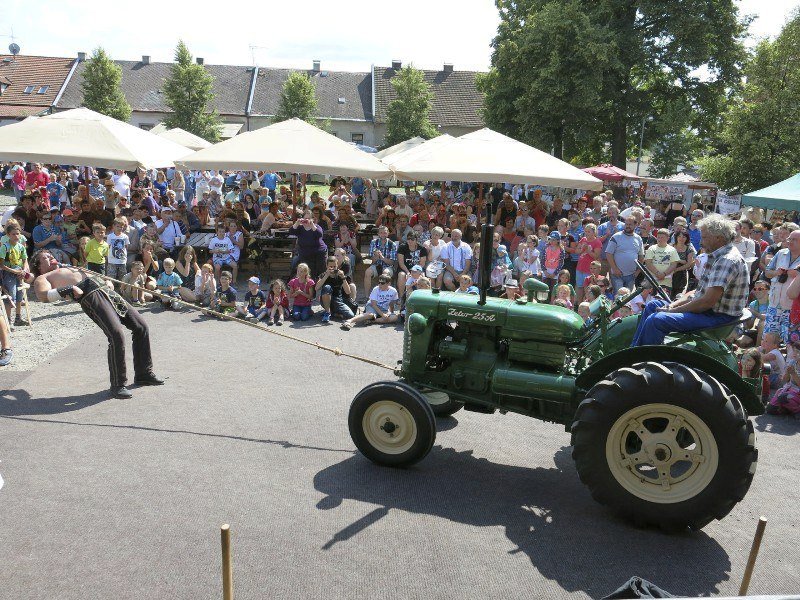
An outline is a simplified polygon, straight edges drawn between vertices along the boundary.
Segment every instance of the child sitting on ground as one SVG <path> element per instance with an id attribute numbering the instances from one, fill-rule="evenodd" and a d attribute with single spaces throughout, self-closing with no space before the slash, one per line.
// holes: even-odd
<path id="1" fill-rule="evenodd" d="M 296 321 L 308 321 L 312 315 L 312 302 L 315 296 L 315 282 L 310 276 L 310 267 L 305 263 L 300 263 L 297 268 L 297 276 L 289 281 L 289 290 L 288 295 L 291 302 L 291 311 L 292 319 Z"/>
<path id="2" fill-rule="evenodd" d="M 179 290 L 183 283 L 182 278 L 174 271 L 175 261 L 171 258 L 166 258 L 163 262 L 164 271 L 159 276 L 157 280 L 157 287 L 163 296 L 160 299 L 164 309 L 168 309 L 179 306 L 175 299 L 180 299 L 180 295 Z"/>
<path id="3" fill-rule="evenodd" d="M 398 320 L 399 315 L 394 312 L 395 308 L 399 302 L 399 296 L 396 289 L 389 284 L 391 280 L 388 274 L 382 273 L 378 279 L 379 284 L 373 288 L 363 314 L 354 317 L 346 321 L 342 325 L 342 329 L 349 330 L 357 324 L 363 322 L 372 322 L 386 324 L 393 323 Z"/>
<path id="4" fill-rule="evenodd" d="M 740 359 L 740 374 L 742 378 L 757 378 L 761 371 L 762 358 L 761 353 L 758 348 L 751 348 L 744 351 Z"/>
<path id="5" fill-rule="evenodd" d="M 272 282 L 266 301 L 266 306 L 269 311 L 269 318 L 266 325 L 275 325 L 280 326 L 285 318 L 288 307 L 288 296 L 286 292 L 286 287 L 284 283 L 281 279 L 277 279 Z"/>
<path id="6" fill-rule="evenodd" d="M 105 241 L 106 229 L 101 223 L 93 223 L 92 230 L 93 237 L 88 241 L 85 249 L 88 269 L 105 276 L 106 261 L 109 253 L 109 244 Z"/>
<path id="7" fill-rule="evenodd" d="M 130 284 L 121 286 L 121 292 L 123 297 L 135 306 L 142 306 L 153 299 L 152 294 L 141 289 L 135 289 L 130 286 L 136 286 L 140 288 L 145 288 L 147 282 L 144 273 L 144 264 L 140 261 L 134 261 L 131 266 L 131 271 L 122 278 L 123 283 Z"/>
<path id="8" fill-rule="evenodd" d="M 232 276 L 229 271 L 222 271 L 220 277 L 220 285 L 216 290 L 211 306 L 212 310 L 226 315 L 235 312 L 236 302 L 236 290 L 231 286 Z"/>
<path id="9" fill-rule="evenodd" d="M 779 350 L 780 338 L 779 334 L 772 332 L 764 332 L 762 339 L 761 349 L 762 357 L 762 363 L 771 365 L 771 373 L 769 377 L 770 388 L 774 390 L 778 388 L 784 379 L 784 373 L 786 366 L 786 362 L 784 357 Z"/>
<path id="10" fill-rule="evenodd" d="M 237 313 L 245 318 L 254 318 L 259 321 L 266 317 L 268 313 L 266 306 L 266 294 L 260 290 L 260 279 L 255 276 L 248 278 L 248 290 L 245 294 L 243 306 L 236 306 Z"/>
<path id="11" fill-rule="evenodd" d="M 217 288 L 216 281 L 213 274 L 213 268 L 211 264 L 206 263 L 201 266 L 200 271 L 196 274 L 195 281 L 195 294 L 199 305 L 205 307 L 209 307 L 216 295 Z"/>
<path id="12" fill-rule="evenodd" d="M 786 364 L 784 369 L 783 384 L 775 393 L 766 408 L 767 414 L 780 415 L 791 415 L 796 419 L 800 419 L 800 372 L 796 358 L 791 358 Z M 789 345 L 794 351 L 795 357 L 800 349 L 800 332 L 795 330 L 789 333 Z M 768 337 L 776 334 L 764 333 L 762 344 Z"/>

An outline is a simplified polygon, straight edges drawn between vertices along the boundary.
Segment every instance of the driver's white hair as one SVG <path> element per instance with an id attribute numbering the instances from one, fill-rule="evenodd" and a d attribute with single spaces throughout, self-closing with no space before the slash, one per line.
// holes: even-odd
<path id="1" fill-rule="evenodd" d="M 734 222 L 718 214 L 711 214 L 698 221 L 698 227 L 706 231 L 708 235 L 723 238 L 728 244 L 736 237 L 736 230 Z"/>

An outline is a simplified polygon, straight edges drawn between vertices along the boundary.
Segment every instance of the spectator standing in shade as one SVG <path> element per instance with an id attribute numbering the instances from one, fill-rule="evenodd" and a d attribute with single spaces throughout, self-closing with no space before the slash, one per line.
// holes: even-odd
<path id="1" fill-rule="evenodd" d="M 291 231 L 296 236 L 298 254 L 292 262 L 292 273 L 296 271 L 297 265 L 303 262 L 310 266 L 312 279 L 316 279 L 325 269 L 325 265 L 328 249 L 323 239 L 323 229 L 314 223 L 309 214 L 298 220 L 292 225 Z"/>

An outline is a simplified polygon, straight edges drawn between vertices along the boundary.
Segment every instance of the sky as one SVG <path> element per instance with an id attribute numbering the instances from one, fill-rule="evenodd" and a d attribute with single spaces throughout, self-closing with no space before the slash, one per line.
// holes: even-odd
<path id="1" fill-rule="evenodd" d="M 50 0 L 0 0 L 0 49 L 7 49 L 12 33 L 23 54 L 46 56 L 76 56 L 79 51 L 89 52 L 101 45 L 115 59 L 136 60 L 147 54 L 154 61 L 171 61 L 178 38 L 184 39 L 195 57 L 203 57 L 207 64 L 253 65 L 290 68 L 310 68 L 314 59 L 321 60 L 323 70 L 369 71 L 371 64 L 388 66 L 394 58 L 421 68 L 440 69 L 443 63 L 453 63 L 456 70 L 487 70 L 490 64 L 491 44 L 499 19 L 493 0 L 369 0 L 296 0 L 292 2 L 226 0 L 215 13 L 207 8 L 212 3 L 135 0 L 136 11 L 118 11 L 106 0 L 83 0 L 79 2 L 54 2 Z M 750 30 L 754 40 L 776 35 L 800 0 L 736 0 L 742 14 L 758 15 Z"/>

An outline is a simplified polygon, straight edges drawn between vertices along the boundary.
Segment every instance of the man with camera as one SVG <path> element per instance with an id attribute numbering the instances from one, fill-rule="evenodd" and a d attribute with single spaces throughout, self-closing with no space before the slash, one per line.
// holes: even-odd
<path id="1" fill-rule="evenodd" d="M 787 247 L 780 250 L 774 255 L 765 270 L 765 276 L 771 279 L 771 288 L 769 294 L 769 302 L 766 315 L 764 332 L 772 332 L 780 334 L 782 340 L 786 341 L 788 335 L 789 317 L 792 301 L 787 295 L 789 284 L 797 274 L 797 270 L 800 265 L 800 230 L 795 230 L 790 233 L 787 240 Z"/>

